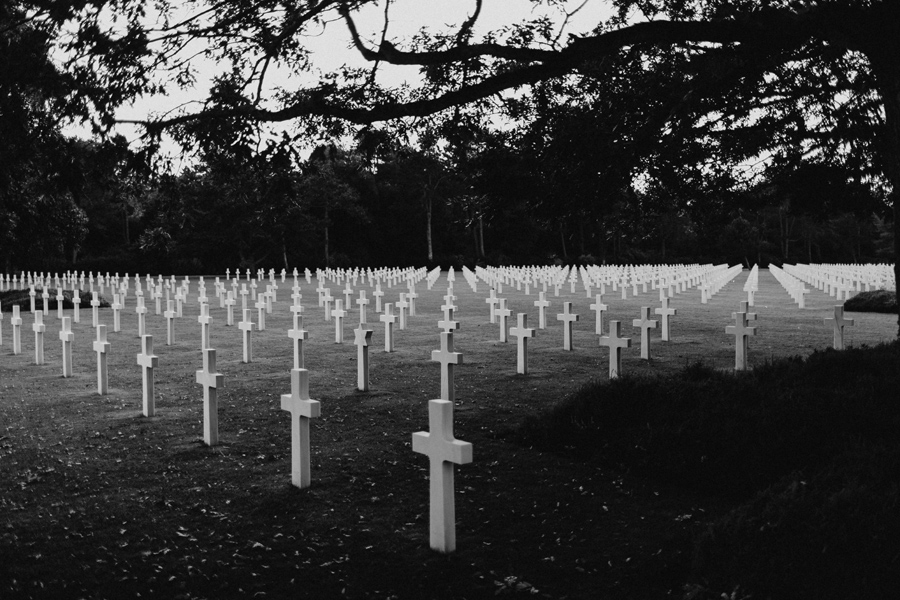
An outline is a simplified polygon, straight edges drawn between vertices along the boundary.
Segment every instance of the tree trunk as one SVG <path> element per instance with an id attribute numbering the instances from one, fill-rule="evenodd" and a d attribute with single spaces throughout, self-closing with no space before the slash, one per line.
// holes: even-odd
<path id="1" fill-rule="evenodd" d="M 325 264 L 326 268 L 330 267 L 330 260 L 329 237 L 329 229 L 327 223 L 324 228 L 324 238 L 325 260 Z"/>
<path id="2" fill-rule="evenodd" d="M 426 197 L 424 201 L 426 214 L 426 229 L 427 255 L 429 264 L 433 264 L 434 260 L 432 240 L 432 202 L 430 198 Z"/>
<path id="3" fill-rule="evenodd" d="M 560 232 L 563 258 L 568 261 L 568 257 L 566 247 L 566 241 L 565 237 L 564 224 L 560 221 Z"/>
<path id="4" fill-rule="evenodd" d="M 479 214 L 478 219 L 478 236 L 480 251 L 480 255 L 479 255 L 481 259 L 486 259 L 486 254 L 484 242 L 484 237 L 483 218 L 482 214 Z"/>

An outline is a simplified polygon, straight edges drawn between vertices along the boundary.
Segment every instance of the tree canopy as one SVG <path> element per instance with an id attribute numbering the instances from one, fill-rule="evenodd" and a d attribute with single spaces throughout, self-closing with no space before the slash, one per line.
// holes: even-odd
<path id="1" fill-rule="evenodd" d="M 34 31 L 51 41 L 59 69 L 41 89 L 72 113 L 91 118 L 99 131 L 114 126 L 117 108 L 137 96 L 201 86 L 203 70 L 214 69 L 210 89 L 195 90 L 201 99 L 174 112 L 140 119 L 151 139 L 165 130 L 207 153 L 223 128 L 240 142 L 218 148 L 218 154 L 260 143 L 260 123 L 291 125 L 286 144 L 313 132 L 327 138 L 349 133 L 371 142 L 384 131 L 413 128 L 424 153 L 445 152 L 457 173 L 454 195 L 470 219 L 488 214 L 477 165 L 505 155 L 495 142 L 515 144 L 523 176 L 544 191 L 544 215 L 561 221 L 589 217 L 598 228 L 626 228 L 636 213 L 665 215 L 667 199 L 681 198 L 681 208 L 697 202 L 695 191 L 717 189 L 720 197 L 748 201 L 747 193 L 735 195 L 734 170 L 762 156 L 782 173 L 813 163 L 845 183 L 888 192 L 896 229 L 900 176 L 900 3 L 888 0 L 607 0 L 607 18 L 572 29 L 580 4 L 558 0 L 530 0 L 539 12 L 491 31 L 481 26 L 485 0 L 462 3 L 459 21 L 401 39 L 392 35 L 394 19 L 416 17 L 402 0 L 326 0 L 303 2 L 228 0 L 158 1 L 149 6 L 141 0 L 79 0 L 69 3 L 19 0 L 5 13 L 1 32 L 7 44 Z M 366 65 L 327 70 L 318 77 L 309 37 L 340 27 Z M 391 88 L 379 74 L 388 64 L 419 67 L 420 81 Z M 773 210 L 811 224 L 818 217 L 794 191 L 793 207 Z M 770 190 L 788 190 L 802 179 L 770 172 Z M 384 22 L 373 41 L 361 15 L 379 10 Z M 736 215 L 732 226 L 750 233 L 746 218 Z M 527 147 L 541 160 L 527 169 Z M 697 220 L 682 210 L 671 217 Z M 895 231 L 895 257 L 900 245 Z"/>

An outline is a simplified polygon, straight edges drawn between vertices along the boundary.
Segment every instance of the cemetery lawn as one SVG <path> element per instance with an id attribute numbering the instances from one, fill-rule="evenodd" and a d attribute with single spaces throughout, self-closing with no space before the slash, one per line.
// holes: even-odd
<path id="1" fill-rule="evenodd" d="M 800 517 L 811 512 L 830 525 L 849 523 L 885 524 L 865 556 L 882 552 L 897 566 L 897 411 L 882 397 L 885 384 L 897 389 L 897 344 L 880 347 L 878 360 L 857 350 L 816 354 L 817 374 L 852 406 L 881 408 L 877 439 L 861 434 L 797 456 L 788 427 L 818 413 L 804 412 L 811 383 L 800 361 L 765 366 L 777 357 L 806 356 L 831 344 L 831 332 L 821 324 L 835 302 L 816 291 L 800 311 L 766 271 L 761 271 L 757 305 L 759 334 L 750 341 L 751 363 L 784 394 L 747 407 L 762 423 L 748 428 L 711 408 L 699 422 L 682 416 L 668 428 L 640 427 L 661 418 L 651 390 L 667 389 L 687 411 L 712 405 L 709 397 L 692 406 L 688 389 L 747 390 L 760 380 L 726 375 L 734 361 L 734 341 L 723 334 L 742 295 L 743 275 L 703 306 L 695 289 L 676 296 L 671 343 L 655 338 L 650 362 L 639 360 L 639 335 L 625 353 L 623 380 L 606 385 L 607 354 L 599 350 L 584 291 L 551 300 L 547 329 L 530 342 L 530 375 L 515 374 L 516 343 L 497 343 L 498 326 L 487 323 L 486 288 L 474 293 L 459 279 L 456 286 L 461 327 L 454 344 L 465 360 L 456 372 L 455 436 L 474 445 L 474 462 L 456 469 L 457 552 L 446 557 L 428 549 L 428 460 L 411 449 L 411 433 L 427 429 L 427 400 L 439 397 L 439 366 L 428 359 L 440 343 L 436 327 L 446 280 L 421 294 L 418 313 L 406 331 L 396 331 L 396 353 L 382 353 L 383 324 L 372 322 L 371 392 L 356 392 L 356 349 L 352 344 L 356 310 L 348 316 L 344 344 L 334 344 L 334 324 L 324 322 L 312 285 L 303 284 L 311 397 L 322 401 L 322 416 L 311 424 L 312 487 L 301 491 L 290 484 L 290 429 L 279 395 L 290 391 L 290 283 L 283 285 L 265 332 L 254 332 L 254 363 L 242 364 L 240 330 L 225 326 L 224 310 L 211 298 L 212 337 L 226 385 L 219 393 L 219 445 L 211 448 L 202 443 L 202 392 L 194 380 L 200 361 L 196 280 L 173 346 L 165 346 L 165 319 L 148 314 L 148 330 L 155 337 L 157 416 L 143 418 L 134 297 L 128 298 L 120 333 L 110 333 L 110 395 L 97 396 L 89 308 L 75 327 L 74 378 L 62 379 L 55 307 L 51 301 L 43 366 L 32 365 L 31 317 L 23 313 L 22 354 L 13 357 L 7 303 L 0 356 L 0 598 L 485 598 L 500 597 L 577 598 L 740 597 L 754 586 L 773 597 L 804 597 L 803 592 L 782 595 L 759 577 L 777 560 L 790 562 L 792 544 L 810 530 L 810 546 L 861 543 L 851 527 L 829 537 Z M 638 390 L 648 414 L 620 414 L 628 426 L 594 435 L 563 415 L 589 388 L 599 401 L 624 389 Z M 846 343 L 856 347 L 892 340 L 896 329 L 894 315 L 853 313 Z M 623 300 L 609 293 L 610 317 L 629 325 L 643 306 L 659 306 L 654 292 Z M 562 351 L 562 328 L 555 319 L 566 299 L 583 320 L 576 325 L 575 352 Z M 849 418 L 831 395 L 823 417 L 803 432 L 827 432 Z M 855 379 L 846 373 L 874 359 L 895 367 L 888 385 L 868 370 Z M 504 290 L 513 311 L 529 310 L 529 324 L 535 326 L 534 294 Z M 789 397 L 794 422 L 759 409 Z M 772 443 L 795 459 L 745 452 Z M 834 576 L 857 582 L 858 560 Z M 706 443 L 718 453 L 690 463 Z M 874 418 L 860 409 L 854 427 Z M 101 309 L 101 322 L 112 323 L 111 310 Z M 396 287 L 384 299 L 396 302 Z"/>

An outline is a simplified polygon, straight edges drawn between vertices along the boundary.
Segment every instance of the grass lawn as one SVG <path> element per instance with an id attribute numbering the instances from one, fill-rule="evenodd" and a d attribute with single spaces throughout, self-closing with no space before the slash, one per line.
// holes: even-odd
<path id="1" fill-rule="evenodd" d="M 207 447 L 202 442 L 202 389 L 194 381 L 201 362 L 196 278 L 173 346 L 166 346 L 166 321 L 149 310 L 148 325 L 160 363 L 156 371 L 156 417 L 141 416 L 141 376 L 134 296 L 128 298 L 120 333 L 112 333 L 112 309 L 101 308 L 101 322 L 110 325 L 109 395 L 97 396 L 90 307 L 81 308 L 81 323 L 74 325 L 74 377 L 63 379 L 54 300 L 46 324 L 44 366 L 33 365 L 32 318 L 23 312 L 22 354 L 14 355 L 6 301 L 0 351 L 0 598 L 342 598 L 486 598 L 501 595 L 555 598 L 683 598 L 691 581 L 693 539 L 739 504 L 733 497 L 557 452 L 541 451 L 521 441 L 520 428 L 527 417 L 538 418 L 588 382 L 607 379 L 608 354 L 599 348 L 584 289 L 549 298 L 548 327 L 529 342 L 529 375 L 516 375 L 516 342 L 499 344 L 499 327 L 489 323 L 484 283 L 474 294 L 461 277 L 456 282 L 459 329 L 454 342 L 464 361 L 456 370 L 455 435 L 474 445 L 474 462 L 456 469 L 457 552 L 445 557 L 428 548 L 428 461 L 411 450 L 411 433 L 427 429 L 427 401 L 440 396 L 440 366 L 429 359 L 440 340 L 437 327 L 447 283 L 443 276 L 430 292 L 420 283 L 417 314 L 403 331 L 395 329 L 395 353 L 382 353 L 384 328 L 368 306 L 373 334 L 369 393 L 356 392 L 355 309 L 346 320 L 344 344 L 334 344 L 334 325 L 316 305 L 315 284 L 302 284 L 311 397 L 322 401 L 322 416 L 311 424 L 312 487 L 301 491 L 290 484 L 290 415 L 280 409 L 280 395 L 290 391 L 291 348 L 290 277 L 281 287 L 265 332 L 254 332 L 254 362 L 243 364 L 240 329 L 225 326 L 225 311 L 211 298 L 212 341 L 226 385 L 219 393 L 219 446 Z M 603 300 L 634 342 L 624 354 L 623 373 L 638 376 L 675 373 L 698 361 L 725 372 L 734 365 L 734 339 L 723 332 L 744 294 L 745 271 L 704 306 L 696 289 L 677 295 L 669 343 L 654 330 L 650 361 L 640 360 L 639 333 L 631 325 L 643 306 L 659 307 L 657 291 L 626 298 L 610 291 Z M 808 354 L 831 345 L 832 332 L 822 324 L 836 302 L 817 290 L 809 294 L 801 311 L 770 274 L 763 269 L 756 301 L 758 334 L 750 340 L 750 363 L 758 366 L 774 358 Z M 859 347 L 895 339 L 896 314 L 848 313 L 857 323 L 845 331 L 845 344 Z M 576 328 L 573 353 L 562 350 L 562 327 L 555 317 L 568 300 L 582 317 Z M 536 295 L 503 288 L 512 312 L 528 311 L 530 327 L 537 326 Z M 396 302 L 401 288 L 385 289 L 385 301 Z"/>

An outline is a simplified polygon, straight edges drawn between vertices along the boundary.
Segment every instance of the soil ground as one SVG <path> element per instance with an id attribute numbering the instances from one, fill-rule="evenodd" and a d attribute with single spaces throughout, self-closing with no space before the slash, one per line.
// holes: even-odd
<path id="1" fill-rule="evenodd" d="M 584 288 L 549 295 L 548 327 L 529 342 L 529 375 L 516 375 L 516 342 L 499 343 L 499 326 L 488 323 L 487 288 L 482 282 L 475 294 L 459 275 L 455 287 L 460 325 L 454 344 L 465 360 L 456 370 L 455 436 L 474 445 L 474 462 L 456 469 L 457 552 L 446 557 L 428 548 L 428 466 L 426 457 L 411 451 L 411 433 L 427 429 L 427 401 L 440 396 L 440 365 L 430 361 L 430 351 L 439 348 L 438 322 L 447 285 L 444 275 L 430 292 L 420 283 L 417 314 L 403 331 L 395 329 L 395 353 L 383 353 L 383 326 L 368 307 L 373 334 L 369 393 L 356 392 L 355 309 L 346 318 L 344 344 L 334 344 L 334 325 L 316 305 L 315 283 L 302 285 L 311 397 L 322 401 L 322 416 L 312 423 L 312 487 L 301 491 L 290 484 L 290 416 L 280 409 L 280 395 L 290 391 L 291 347 L 290 278 L 281 286 L 265 332 L 253 332 L 254 362 L 242 364 L 241 331 L 225 325 L 225 311 L 211 298 L 212 342 L 226 386 L 219 393 L 219 446 L 207 447 L 202 442 L 202 392 L 194 377 L 201 364 L 196 277 L 172 347 L 165 344 L 166 320 L 150 311 L 148 326 L 160 362 L 155 375 L 157 416 L 141 415 L 141 375 L 134 296 L 129 297 L 119 333 L 109 333 L 109 395 L 98 396 L 90 310 L 83 310 L 74 330 L 74 377 L 63 379 L 55 304 L 46 320 L 45 365 L 34 366 L 31 316 L 23 314 L 22 354 L 13 355 L 9 313 L 4 313 L 0 359 L 0 598 L 228 598 L 232 597 L 367 598 L 487 598 L 500 594 L 558 598 L 620 598 L 681 597 L 690 574 L 690 537 L 731 506 L 728 501 L 602 470 L 515 444 L 509 435 L 527 415 L 540 413 L 591 379 L 607 378 L 608 351 L 599 349 Z M 653 332 L 650 361 L 640 360 L 639 333 L 631 325 L 643 306 L 659 307 L 656 290 L 623 299 L 609 291 L 603 300 L 634 344 L 624 353 L 623 372 L 634 374 L 670 373 L 699 360 L 726 370 L 734 366 L 734 338 L 723 332 L 744 296 L 745 271 L 703 306 L 695 289 L 676 295 L 669 343 Z M 749 341 L 751 364 L 830 346 L 832 331 L 822 323 L 837 302 L 817 290 L 810 293 L 801 311 L 767 270 L 761 270 L 756 305 L 758 334 Z M 858 346 L 895 339 L 896 315 L 851 313 L 856 325 L 846 329 L 845 343 Z M 555 317 L 569 300 L 582 318 L 576 326 L 574 352 L 562 350 L 562 327 Z M 536 294 L 503 287 L 510 309 L 529 312 L 529 326 L 537 327 Z M 397 301 L 401 288 L 385 289 L 385 301 Z M 99 320 L 112 326 L 112 310 L 104 307 Z"/>

